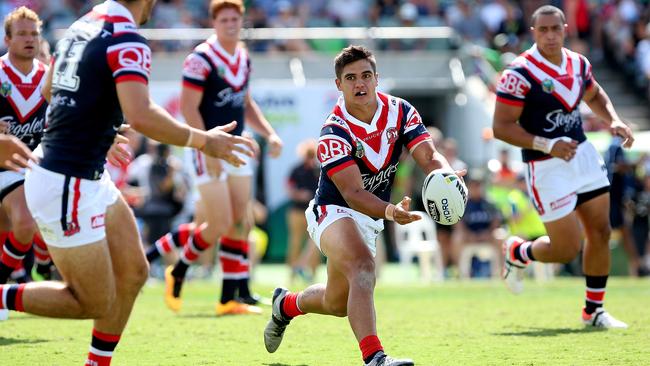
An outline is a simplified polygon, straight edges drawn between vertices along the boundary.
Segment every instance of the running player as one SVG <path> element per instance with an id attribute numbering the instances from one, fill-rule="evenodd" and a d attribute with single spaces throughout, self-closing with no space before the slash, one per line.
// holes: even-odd
<path id="1" fill-rule="evenodd" d="M 402 225 L 421 219 L 417 214 L 409 212 L 410 198 L 405 197 L 397 206 L 388 202 L 402 147 L 407 148 L 421 169 L 427 174 L 438 167 L 452 170 L 445 158 L 437 152 L 415 108 L 402 99 L 376 91 L 377 83 L 376 62 L 371 52 L 361 46 L 351 46 L 345 49 L 335 58 L 336 86 L 343 94 L 322 127 L 317 153 L 321 166 L 319 185 L 315 197 L 306 211 L 309 235 L 327 259 L 328 284 L 315 284 L 296 294 L 282 288 L 276 288 L 273 296 L 272 315 L 264 331 L 264 342 L 268 352 L 275 352 L 281 343 L 286 327 L 294 317 L 307 313 L 316 313 L 342 317 L 347 316 L 360 348 L 365 366 L 383 366 L 414 365 L 413 361 L 393 359 L 385 354 L 377 334 L 374 304 L 375 268 L 375 240 L 383 228 L 383 220 L 390 220 Z"/>
<path id="2" fill-rule="evenodd" d="M 42 140 L 44 155 L 39 165 L 31 164 L 25 178 L 25 193 L 27 204 L 46 242 L 64 282 L 35 282 L 17 285 L 0 285 L 0 309 L 22 311 L 48 317 L 94 319 L 91 345 L 86 364 L 100 366 L 109 365 L 115 348 L 128 319 L 135 299 L 148 275 L 148 269 L 132 213 L 104 170 L 106 155 L 125 116 L 133 128 L 150 137 L 165 143 L 195 147 L 210 156 L 220 157 L 237 166 L 244 162 L 233 151 L 251 155 L 250 150 L 235 144 L 242 144 L 252 148 L 250 141 L 224 132 L 236 128 L 236 122 L 207 132 L 179 123 L 150 99 L 148 87 L 151 53 L 146 41 L 137 31 L 149 18 L 156 0 L 109 0 L 94 7 L 92 11 L 75 22 L 57 44 L 54 65 L 44 89 L 46 97 L 51 96 L 47 131 Z"/>
<path id="3" fill-rule="evenodd" d="M 609 183 L 602 158 L 585 136 L 578 106 L 582 100 L 608 125 L 613 134 L 621 136 L 625 140 L 624 147 L 630 147 L 634 140 L 631 130 L 619 117 L 606 93 L 593 77 L 590 63 L 584 56 L 563 47 L 567 24 L 563 12 L 555 7 L 547 5 L 537 9 L 532 16 L 531 29 L 535 44 L 521 55 L 504 71 L 497 89 L 497 100 L 493 124 L 495 137 L 522 148 L 523 161 L 527 163 L 527 183 L 531 198 L 549 234 L 530 242 L 513 236 L 504 243 L 505 263 L 503 275 L 510 290 L 516 293 L 523 291 L 523 270 L 531 261 L 567 263 L 575 258 L 581 250 L 583 229 L 587 239 L 583 251 L 583 272 L 586 278 L 586 297 L 581 320 L 588 326 L 607 328 L 627 328 L 626 324 L 616 319 L 603 309 L 603 303 L 610 265 Z"/>
<path id="4" fill-rule="evenodd" d="M 223 273 L 222 295 L 215 307 L 216 315 L 237 314 L 258 314 L 262 311 L 254 305 L 258 302 L 251 294 L 249 287 L 250 272 L 248 235 L 253 224 L 250 220 L 249 209 L 251 204 L 253 167 L 250 162 L 236 169 L 226 162 L 207 157 L 199 151 L 194 151 L 195 179 L 201 198 L 196 223 L 182 224 L 177 229 L 161 238 L 147 253 L 148 259 L 153 260 L 161 253 L 168 253 L 176 246 L 184 246 L 179 260 L 174 267 L 168 268 L 165 275 L 166 285 L 165 304 L 175 312 L 181 309 L 181 287 L 189 265 L 197 260 L 200 253 L 220 241 L 219 256 Z M 198 129 L 208 129 L 236 120 L 239 126 L 232 134 L 240 135 L 244 127 L 244 120 L 257 132 L 267 140 L 272 158 L 281 153 L 282 142 L 268 122 L 251 96 L 249 85 L 251 65 L 248 53 L 239 40 L 245 9 L 242 0 L 211 0 L 210 13 L 216 33 L 201 44 L 186 58 L 183 69 L 183 85 L 181 97 L 181 109 L 187 123 Z"/>

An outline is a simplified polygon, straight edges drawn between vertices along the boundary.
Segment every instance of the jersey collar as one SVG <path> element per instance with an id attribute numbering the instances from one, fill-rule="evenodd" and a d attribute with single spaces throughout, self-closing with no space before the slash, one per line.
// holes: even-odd
<path id="1" fill-rule="evenodd" d="M 131 13 L 125 6 L 118 2 L 114 0 L 106 0 L 105 2 L 98 5 L 93 8 L 93 12 L 97 13 L 97 14 L 106 16 L 110 18 L 115 17 L 125 18 L 125 20 L 131 23 L 137 27 L 137 24 L 134 19 Z"/>
<path id="2" fill-rule="evenodd" d="M 542 63 L 555 71 L 560 75 L 563 75 L 567 73 L 566 68 L 567 70 L 567 57 L 566 52 L 564 48 L 562 48 L 562 61 L 560 66 L 557 65 L 547 60 L 539 51 L 536 44 L 532 44 L 534 45 L 529 49 L 529 53 L 538 61 Z"/>
<path id="3" fill-rule="evenodd" d="M 339 105 L 342 112 L 346 120 L 354 125 L 362 128 L 368 133 L 375 131 L 377 128 L 377 123 L 382 113 L 382 109 L 386 107 L 377 92 L 376 96 L 377 100 L 377 108 L 370 124 L 364 122 L 359 120 L 350 114 L 347 110 L 345 106 L 345 102 L 343 96 L 340 96 L 337 104 Z"/>

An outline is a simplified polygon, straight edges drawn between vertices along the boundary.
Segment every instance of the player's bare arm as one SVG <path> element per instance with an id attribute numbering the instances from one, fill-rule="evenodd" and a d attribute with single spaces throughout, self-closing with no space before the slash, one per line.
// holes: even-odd
<path id="1" fill-rule="evenodd" d="M 199 108 L 204 92 L 195 88 L 183 87 L 181 91 L 180 102 L 181 113 L 187 124 L 195 128 L 205 130 L 205 125 L 202 117 L 200 113 Z"/>
<path id="2" fill-rule="evenodd" d="M 628 125 L 623 122 L 617 114 L 609 97 L 602 87 L 594 80 L 593 87 L 585 91 L 583 98 L 592 111 L 607 123 L 613 135 L 618 135 L 624 139 L 623 146 L 627 148 L 631 147 L 634 141 L 634 138 L 631 130 Z"/>
<path id="3" fill-rule="evenodd" d="M 439 169 L 453 170 L 445 157 L 436 150 L 432 141 L 430 140 L 425 140 L 419 144 L 412 150 L 411 155 L 423 172 L 428 175 L 432 170 Z M 462 178 L 467 172 L 465 169 L 460 171 L 455 171 L 455 174 Z"/>
<path id="4" fill-rule="evenodd" d="M 396 222 L 401 225 L 422 219 L 419 215 L 409 212 L 409 208 L 411 199 L 405 196 L 397 206 L 384 201 L 363 188 L 362 177 L 359 169 L 357 165 L 352 165 L 334 174 L 331 178 L 333 182 L 345 200 L 352 209 L 372 217 L 383 218 Z"/>
<path id="5" fill-rule="evenodd" d="M 283 143 L 264 116 L 259 107 L 248 91 L 246 95 L 245 114 L 246 121 L 252 128 L 266 139 L 269 145 L 269 153 L 271 157 L 277 157 L 281 154 Z"/>
<path id="6" fill-rule="evenodd" d="M 126 118 L 134 129 L 158 141 L 179 146 L 187 146 L 196 148 L 209 155 L 223 159 L 236 166 L 245 164 L 244 160 L 234 154 L 234 150 L 246 155 L 252 156 L 253 145 L 250 139 L 238 136 L 234 136 L 227 133 L 236 127 L 235 122 L 206 131 L 199 130 L 179 123 L 167 112 L 150 99 L 148 87 L 144 84 L 137 82 L 125 82 L 117 84 L 117 92 L 122 110 Z"/>
<path id="7" fill-rule="evenodd" d="M 510 105 L 503 103 L 496 103 L 493 121 L 493 130 L 495 138 L 499 139 L 515 146 L 542 151 L 555 157 L 568 161 L 574 157 L 577 149 L 577 142 L 572 140 L 568 141 L 561 139 L 550 139 L 530 134 L 517 123 L 523 111 L 523 107 Z"/>

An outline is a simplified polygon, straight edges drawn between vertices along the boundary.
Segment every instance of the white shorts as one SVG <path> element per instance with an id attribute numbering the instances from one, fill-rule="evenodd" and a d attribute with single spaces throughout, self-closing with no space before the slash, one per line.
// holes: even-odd
<path id="1" fill-rule="evenodd" d="M 307 229 L 310 236 L 318 248 L 322 253 L 320 239 L 322 234 L 326 228 L 336 221 L 342 218 L 351 218 L 355 221 L 365 243 L 374 257 L 376 253 L 376 241 L 377 237 L 383 230 L 383 220 L 376 220 L 366 215 L 349 208 L 336 205 L 316 205 L 314 200 L 310 200 L 309 206 L 305 212 L 308 226 Z"/>
<path id="2" fill-rule="evenodd" d="M 550 222 L 561 218 L 567 215 L 575 209 L 578 194 L 589 192 L 609 186 L 605 165 L 602 157 L 590 142 L 586 141 L 578 145 L 575 157 L 568 162 L 558 158 L 553 158 L 528 162 L 526 176 L 529 195 L 543 222 Z"/>
<path id="3" fill-rule="evenodd" d="M 192 172 L 194 177 L 194 181 L 195 185 L 202 185 L 212 180 L 217 179 L 222 181 L 226 180 L 228 176 L 253 176 L 253 171 L 252 162 L 250 157 L 240 154 L 236 154 L 246 161 L 246 164 L 239 167 L 235 167 L 222 159 L 223 172 L 218 177 L 214 177 L 209 174 L 206 163 L 206 156 L 201 152 L 195 149 L 186 149 L 191 155 L 191 160 L 194 168 Z"/>
<path id="4" fill-rule="evenodd" d="M 67 248 L 75 247 L 96 242 L 105 238 L 105 216 L 107 207 L 116 202 L 120 193 L 111 180 L 109 174 L 105 171 L 100 180 L 89 180 L 71 177 L 47 170 L 35 164 L 30 164 L 31 169 L 26 172 L 25 183 L 25 194 L 27 205 L 39 228 L 42 236 L 48 246 Z"/>
<path id="5" fill-rule="evenodd" d="M 25 177 L 23 168 L 20 172 L 12 171 L 4 171 L 0 172 L 0 202 L 10 193 L 21 185 L 22 185 Z"/>

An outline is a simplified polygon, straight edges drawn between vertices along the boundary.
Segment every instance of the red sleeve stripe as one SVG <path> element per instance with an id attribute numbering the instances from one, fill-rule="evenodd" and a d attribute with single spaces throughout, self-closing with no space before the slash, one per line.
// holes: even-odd
<path id="1" fill-rule="evenodd" d="M 125 74 L 127 75 L 122 75 L 117 77 L 115 80 L 116 84 L 118 83 L 125 82 L 139 82 L 148 85 L 148 79 L 145 77 L 141 75 L 135 74 Z"/>
<path id="2" fill-rule="evenodd" d="M 408 143 L 407 144 L 407 149 L 410 151 L 416 146 L 423 142 L 427 140 L 431 140 L 431 138 L 429 134 L 427 133 L 428 134 L 424 134 L 420 135 Z"/>
<path id="3" fill-rule="evenodd" d="M 185 87 L 198 91 L 204 91 L 204 87 L 200 85 L 198 85 L 192 82 L 187 80 L 183 80 L 182 85 L 184 87 Z"/>
<path id="4" fill-rule="evenodd" d="M 516 106 L 522 106 L 524 105 L 524 101 L 519 100 L 515 100 L 509 99 L 499 96 L 497 96 L 497 102 L 498 102 L 509 105 Z"/>
<path id="5" fill-rule="evenodd" d="M 327 174 L 330 178 L 335 174 L 348 167 L 357 164 L 353 161 L 355 160 L 349 160 L 327 171 Z"/>

